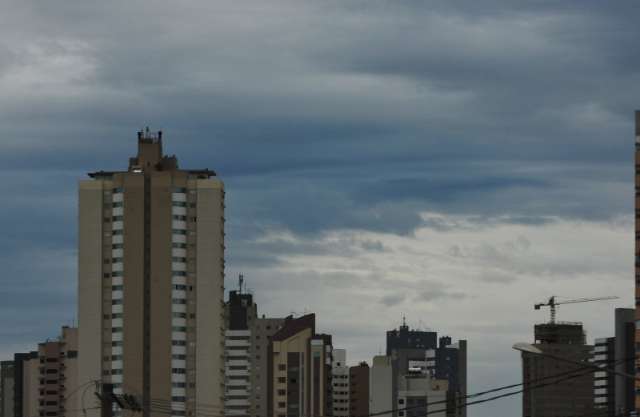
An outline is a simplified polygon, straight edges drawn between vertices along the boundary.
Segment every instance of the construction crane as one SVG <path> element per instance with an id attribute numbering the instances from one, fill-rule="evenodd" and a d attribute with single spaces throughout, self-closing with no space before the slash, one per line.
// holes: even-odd
<path id="1" fill-rule="evenodd" d="M 556 308 L 558 305 L 565 304 L 581 303 L 586 302 L 617 299 L 620 297 L 614 296 L 608 296 L 593 298 L 583 298 L 570 300 L 560 301 L 556 301 L 556 296 L 551 296 L 546 303 L 538 303 L 534 305 L 534 309 L 537 310 L 544 306 L 550 306 L 550 323 L 553 324 L 556 322 Z"/>

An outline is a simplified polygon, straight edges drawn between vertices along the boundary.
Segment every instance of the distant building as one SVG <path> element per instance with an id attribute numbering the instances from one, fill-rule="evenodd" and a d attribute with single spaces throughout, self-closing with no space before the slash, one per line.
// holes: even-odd
<path id="1" fill-rule="evenodd" d="M 349 384 L 350 369 L 346 364 L 346 349 L 334 349 L 333 352 L 332 379 L 332 400 L 333 404 L 332 408 L 333 412 L 333 417 L 351 417 L 350 410 L 350 382 Z"/>
<path id="2" fill-rule="evenodd" d="M 251 294 L 242 293 L 242 282 L 238 291 L 230 291 L 228 301 L 225 305 L 226 330 L 225 335 L 225 416 L 266 416 L 268 410 L 269 352 L 269 338 L 282 327 L 285 319 L 281 318 L 259 318 L 256 305 Z"/>
<path id="3" fill-rule="evenodd" d="M 370 399 L 370 414 L 384 413 L 379 417 L 391 417 L 395 415 L 391 410 L 395 409 L 394 404 L 396 396 L 395 392 L 397 387 L 394 383 L 394 364 L 390 356 L 374 356 L 370 372 L 370 387 L 369 391 Z"/>
<path id="4" fill-rule="evenodd" d="M 350 367 L 349 370 L 349 377 L 350 395 L 349 399 L 350 413 L 350 417 L 363 417 L 369 415 L 369 401 L 370 397 L 369 392 L 370 370 L 369 365 L 365 362 L 361 362 L 359 365 Z"/>
<path id="5" fill-rule="evenodd" d="M 224 196 L 224 185 L 211 170 L 203 169 L 179 169 L 177 157 L 163 154 L 161 131 L 153 135 L 148 130 L 138 132 L 137 152 L 124 170 L 90 172 L 90 179 L 79 182 L 78 319 L 79 325 L 79 384 L 95 380 L 113 384 L 113 393 L 135 395 L 142 405 L 144 417 L 156 412 L 178 417 L 196 415 L 197 404 L 206 404 L 209 409 L 221 410 L 224 405 Z M 98 417 L 100 410 L 89 409 L 86 417 Z"/>
<path id="6" fill-rule="evenodd" d="M 13 361 L 5 361 L 1 362 L 0 396 L 2 400 L 1 409 L 2 417 L 74 417 L 78 415 L 81 407 L 80 394 L 77 394 L 78 381 L 77 376 L 77 361 L 78 357 L 77 342 L 77 329 L 64 326 L 59 339 L 43 342 L 38 345 L 38 350 L 27 353 L 15 353 Z"/>
<path id="7" fill-rule="evenodd" d="M 0 417 L 14 417 L 14 385 L 15 381 L 14 368 L 14 361 L 2 361 L 0 364 Z"/>
<path id="8" fill-rule="evenodd" d="M 615 404 L 616 380 L 615 375 L 605 371 L 596 371 L 594 374 L 594 406 L 597 410 L 601 410 L 609 415 L 615 415 Z M 613 368 L 615 361 L 615 337 L 599 338 L 594 340 L 593 363 L 594 365 L 606 368 Z"/>
<path id="9" fill-rule="evenodd" d="M 447 417 L 447 403 L 448 381 L 433 379 L 420 371 L 413 374 L 402 375 L 398 381 L 398 391 L 396 407 L 398 417 L 422 417 L 426 416 L 441 417 Z"/>
<path id="10" fill-rule="evenodd" d="M 452 338 L 445 336 L 438 338 L 437 332 L 410 329 L 404 320 L 399 329 L 387 331 L 387 354 L 391 359 L 393 374 L 393 403 L 397 405 L 399 381 L 402 377 L 419 371 L 435 380 L 447 380 L 446 394 L 448 402 L 448 417 L 466 417 L 466 407 L 457 406 L 463 403 L 467 392 L 467 343 L 464 339 L 452 344 Z M 398 412 L 393 417 L 401 417 Z"/>
<path id="11" fill-rule="evenodd" d="M 635 241 L 635 317 L 640 319 L 640 197 L 640 111 L 635 111 L 635 156 L 634 160 L 635 176 Z M 635 384 L 634 405 L 636 410 L 640 411 L 640 360 L 636 360 L 634 365 L 636 378 Z M 640 346 L 640 331 L 636 331 L 634 336 L 635 342 L 635 346 Z M 640 348 L 636 348 L 635 353 L 640 355 Z"/>
<path id="12" fill-rule="evenodd" d="M 580 365 L 546 356 L 522 352 L 523 370 L 523 417 L 546 417 L 591 415 L 594 411 L 594 374 Z M 581 323 L 547 323 L 534 326 L 535 347 L 545 353 L 572 361 L 582 362 L 588 361 L 591 357 L 593 346 L 585 344 L 585 334 Z M 544 386 L 540 385 L 542 380 Z"/>
<path id="13" fill-rule="evenodd" d="M 634 347 L 635 328 L 634 309 L 616 308 L 615 313 L 615 337 L 595 339 L 594 350 L 594 364 L 628 374 L 634 374 Z M 605 411 L 611 415 L 625 415 L 634 410 L 635 391 L 634 380 L 605 371 L 595 371 L 594 376 L 594 404 L 596 409 Z"/>
<path id="14" fill-rule="evenodd" d="M 636 327 L 635 310 L 631 308 L 615 308 L 615 358 L 617 362 L 614 367 L 616 371 L 632 375 L 635 373 L 635 355 L 636 350 L 635 339 Z M 617 413 L 629 413 L 635 409 L 635 381 L 620 375 L 615 375 L 615 409 Z"/>
<path id="15" fill-rule="evenodd" d="M 315 314 L 309 314 L 298 318 L 286 320 L 281 329 L 272 336 L 270 345 L 271 359 L 269 367 L 270 380 L 269 389 L 271 401 L 269 417 L 331 416 L 332 412 L 331 380 L 332 360 L 332 344 L 330 335 L 315 334 Z"/>

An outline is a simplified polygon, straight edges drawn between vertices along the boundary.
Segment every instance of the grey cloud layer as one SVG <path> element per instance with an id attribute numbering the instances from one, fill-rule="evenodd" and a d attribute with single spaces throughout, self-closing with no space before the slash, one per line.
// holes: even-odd
<path id="1" fill-rule="evenodd" d="M 339 255 L 394 257 L 393 236 L 409 237 L 423 230 L 444 231 L 467 230 L 490 236 L 496 227 L 507 224 L 531 227 L 561 226 L 565 221 L 615 222 L 632 212 L 632 112 L 640 95 L 637 6 L 634 2 L 569 1 L 565 2 L 459 1 L 274 1 L 94 2 L 74 1 L 49 3 L 25 0 L 5 3 L 0 18 L 0 169 L 4 178 L 0 244 L 7 285 L 0 317 L 10 317 L 37 290 L 38 307 L 24 309 L 23 317 L 34 324 L 18 343 L 29 343 L 51 335 L 53 323 L 67 322 L 74 312 L 76 181 L 93 169 L 122 169 L 135 150 L 135 131 L 145 125 L 165 130 L 165 151 L 177 154 L 182 166 L 215 168 L 227 185 L 229 270 L 255 273 L 255 289 L 274 299 L 273 286 L 317 290 L 309 300 L 318 305 L 337 295 L 324 290 L 331 284 L 355 297 L 362 286 L 378 288 L 370 302 L 392 310 L 413 303 L 452 302 L 479 303 L 474 294 L 432 277 L 419 284 L 403 282 L 385 271 L 342 270 L 290 269 L 291 257 L 318 256 L 328 261 Z M 527 255 L 545 248 L 509 248 L 497 243 L 458 241 L 450 245 L 456 261 L 473 263 L 473 279 L 493 288 L 520 285 L 516 275 L 564 271 L 568 277 L 581 277 L 589 267 L 602 274 L 620 274 L 625 268 L 614 261 L 566 259 L 528 262 Z M 324 241 L 333 233 L 348 230 L 381 234 L 364 240 Z M 347 344 L 358 326 L 326 317 Z M 480 372 L 490 381 L 507 376 L 507 372 L 486 367 Z M 294 239 L 260 240 L 274 232 L 289 233 Z M 353 316 L 355 310 L 347 305 L 337 307 L 338 314 Z M 468 224 L 457 223 L 454 216 L 464 216 Z M 424 212 L 443 213 L 447 216 L 424 216 Z M 41 324 L 43 308 L 51 312 Z"/>

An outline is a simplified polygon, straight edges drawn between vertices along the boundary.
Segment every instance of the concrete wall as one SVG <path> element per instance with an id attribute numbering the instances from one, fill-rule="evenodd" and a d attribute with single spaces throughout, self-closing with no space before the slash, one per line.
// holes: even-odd
<path id="1" fill-rule="evenodd" d="M 370 413 L 377 413 L 388 410 L 394 409 L 393 396 L 393 368 L 391 358 L 386 356 L 375 356 L 370 371 Z M 380 417 L 391 417 L 393 413 L 384 413 Z"/>
<path id="2" fill-rule="evenodd" d="M 196 272 L 196 294 L 197 298 L 196 327 L 197 340 L 196 345 L 196 401 L 216 406 L 222 408 L 224 404 L 224 312 L 223 308 L 224 290 L 224 184 L 216 179 L 200 180 L 196 184 L 197 189 Z"/>
<path id="3" fill-rule="evenodd" d="M 99 180 L 80 181 L 79 190 L 78 265 L 78 350 L 83 353 L 78 357 L 78 383 L 83 384 L 91 381 L 102 380 L 102 307 L 103 303 L 102 288 L 103 284 L 102 251 L 103 233 L 102 229 L 103 195 L 104 182 Z M 87 417 L 99 417 L 99 410 L 87 410 Z"/>

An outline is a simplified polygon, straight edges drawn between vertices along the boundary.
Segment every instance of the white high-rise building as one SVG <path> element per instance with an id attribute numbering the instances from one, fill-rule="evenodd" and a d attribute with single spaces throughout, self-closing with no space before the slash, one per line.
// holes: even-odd
<path id="1" fill-rule="evenodd" d="M 346 364 L 346 349 L 334 349 L 333 352 L 332 375 L 332 391 L 333 413 L 334 417 L 350 417 L 350 409 L 349 394 L 350 390 L 349 377 L 349 368 Z"/>

